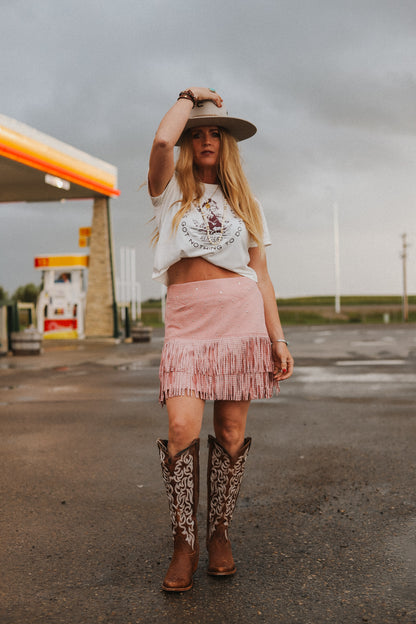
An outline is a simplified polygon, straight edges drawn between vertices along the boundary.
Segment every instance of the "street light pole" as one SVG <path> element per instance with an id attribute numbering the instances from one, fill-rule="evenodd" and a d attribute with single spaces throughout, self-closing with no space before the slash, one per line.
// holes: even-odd
<path id="1" fill-rule="evenodd" d="M 402 313 L 403 321 L 408 322 L 408 305 L 407 282 L 407 251 L 408 245 L 406 232 L 402 236 L 402 252 L 401 256 L 403 263 L 402 267 L 403 269 L 403 296 Z"/>
<path id="2" fill-rule="evenodd" d="M 340 296 L 340 269 L 339 246 L 339 227 L 338 210 L 338 206 L 336 201 L 333 206 L 334 238 L 334 253 L 335 275 L 335 311 L 338 315 L 341 311 Z"/>

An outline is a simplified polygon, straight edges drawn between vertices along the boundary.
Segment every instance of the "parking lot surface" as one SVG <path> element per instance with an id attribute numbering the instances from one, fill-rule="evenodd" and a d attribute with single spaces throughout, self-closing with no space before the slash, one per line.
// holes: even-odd
<path id="1" fill-rule="evenodd" d="M 166 435 L 166 410 L 158 406 L 158 360 L 164 337 L 157 330 L 150 344 L 122 344 L 90 342 L 46 344 L 42 356 L 0 358 L 0 483 L 1 487 L 0 624 L 52 624 L 221 623 L 348 624 L 366 622 L 377 624 L 416 624 L 416 332 L 413 325 L 362 326 L 289 327 L 287 334 L 296 365 L 294 377 L 281 384 L 280 396 L 267 401 L 254 401 L 250 409 L 247 433 L 254 438 L 239 500 L 230 531 L 238 572 L 233 578 L 207 577 L 204 548 L 192 590 L 175 596 L 159 589 L 172 550 L 169 517 L 155 440 Z M 207 403 L 201 446 L 201 497 L 199 519 L 202 547 L 205 535 L 206 491 L 205 481 L 206 439 L 211 430 L 212 403 Z"/>

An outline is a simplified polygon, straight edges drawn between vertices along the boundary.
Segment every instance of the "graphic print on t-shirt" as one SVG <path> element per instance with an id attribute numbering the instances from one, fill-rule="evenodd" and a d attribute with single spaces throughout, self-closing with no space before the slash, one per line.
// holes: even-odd
<path id="1" fill-rule="evenodd" d="M 192 247 L 211 251 L 220 250 L 225 246 L 232 245 L 235 241 L 235 237 L 239 237 L 243 228 L 243 221 L 235 215 L 227 215 L 227 206 L 224 204 L 220 207 L 215 200 L 211 198 L 192 208 L 183 218 L 181 222 L 181 226 L 182 232 Z"/>
<path id="2" fill-rule="evenodd" d="M 218 217 L 214 210 L 218 207 L 215 200 L 206 200 L 199 209 L 199 210 L 203 216 L 204 221 L 206 225 L 207 231 L 207 235 L 211 235 L 215 234 L 219 235 L 221 233 L 224 221 L 224 215 L 221 215 L 221 221 L 219 215 Z"/>

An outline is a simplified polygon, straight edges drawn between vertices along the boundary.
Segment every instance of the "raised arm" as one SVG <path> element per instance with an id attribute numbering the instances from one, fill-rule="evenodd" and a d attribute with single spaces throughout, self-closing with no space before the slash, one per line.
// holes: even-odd
<path id="1" fill-rule="evenodd" d="M 274 377 L 276 381 L 280 381 L 289 378 L 293 372 L 294 361 L 284 340 L 284 333 L 281 324 L 273 286 L 268 272 L 266 255 L 261 253 L 258 247 L 249 248 L 250 260 L 249 266 L 256 272 L 258 280 L 258 287 L 262 295 L 264 305 L 266 326 L 272 343 L 272 352 L 273 360 L 275 364 Z"/>
<path id="2" fill-rule="evenodd" d="M 163 118 L 159 126 L 154 139 L 150 156 L 148 180 L 150 194 L 155 197 L 161 194 L 173 175 L 175 166 L 174 159 L 174 148 L 188 120 L 190 112 L 193 106 L 193 102 L 189 99 L 178 99 L 175 104 L 171 107 Z M 211 100 L 220 108 L 222 105 L 222 98 L 216 93 L 207 88 L 193 87 L 190 89 L 196 101 Z"/>

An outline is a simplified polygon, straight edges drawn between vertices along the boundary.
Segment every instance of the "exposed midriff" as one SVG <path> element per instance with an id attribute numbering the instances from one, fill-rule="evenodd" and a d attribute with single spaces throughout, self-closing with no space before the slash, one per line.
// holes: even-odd
<path id="1" fill-rule="evenodd" d="M 200 257 L 193 258 L 183 258 L 171 266 L 168 270 L 168 284 L 170 285 L 205 280 L 237 277 L 239 275 L 232 271 L 219 267 Z"/>

